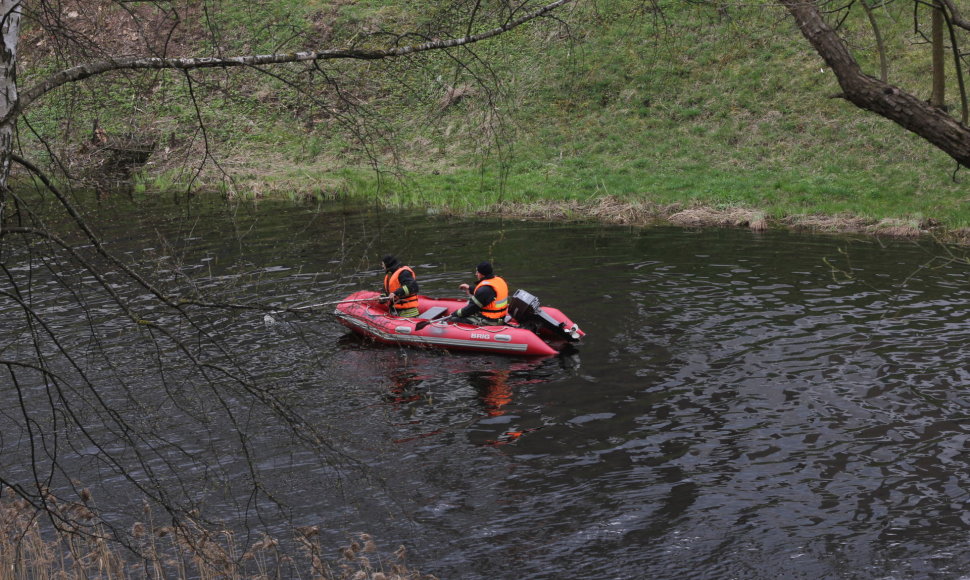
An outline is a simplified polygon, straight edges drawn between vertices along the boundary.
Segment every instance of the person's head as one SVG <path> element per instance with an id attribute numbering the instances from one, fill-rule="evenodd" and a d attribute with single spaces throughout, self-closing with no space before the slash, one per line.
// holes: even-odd
<path id="1" fill-rule="evenodd" d="M 386 271 L 392 272 L 398 268 L 400 264 L 399 260 L 393 255 L 387 254 L 382 259 L 382 263 Z"/>
<path id="2" fill-rule="evenodd" d="M 487 261 L 483 261 L 477 265 L 475 273 L 476 273 L 476 277 L 480 279 L 484 278 L 488 278 L 493 276 L 493 269 L 491 264 Z"/>

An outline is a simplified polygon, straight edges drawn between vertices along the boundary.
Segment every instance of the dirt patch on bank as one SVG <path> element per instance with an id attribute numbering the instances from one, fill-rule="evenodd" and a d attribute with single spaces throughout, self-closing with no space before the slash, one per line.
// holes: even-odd
<path id="1" fill-rule="evenodd" d="M 874 220 L 853 216 L 798 215 L 772 218 L 757 210 L 737 208 L 686 207 L 680 204 L 662 205 L 646 202 L 625 200 L 614 197 L 605 197 L 591 200 L 542 201 L 528 204 L 510 203 L 497 204 L 484 211 L 482 215 L 557 221 L 593 221 L 620 225 L 643 226 L 667 224 L 690 228 L 720 227 L 743 228 L 759 231 L 775 228 L 824 233 L 855 233 L 896 238 L 932 237 L 944 242 L 970 245 L 970 228 L 949 230 L 933 220 L 914 221 L 886 219 Z"/>

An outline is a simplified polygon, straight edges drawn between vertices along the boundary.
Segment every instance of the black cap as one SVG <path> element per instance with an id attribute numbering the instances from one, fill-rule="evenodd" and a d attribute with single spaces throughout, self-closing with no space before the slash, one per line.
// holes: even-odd
<path id="1" fill-rule="evenodd" d="M 476 270 L 484 276 L 489 277 L 493 275 L 493 269 L 491 264 L 487 261 L 483 261 L 477 265 Z"/>
<path id="2" fill-rule="evenodd" d="M 382 257 L 382 262 L 386 270 L 395 269 L 399 264 L 398 259 L 394 256 L 389 254 Z"/>

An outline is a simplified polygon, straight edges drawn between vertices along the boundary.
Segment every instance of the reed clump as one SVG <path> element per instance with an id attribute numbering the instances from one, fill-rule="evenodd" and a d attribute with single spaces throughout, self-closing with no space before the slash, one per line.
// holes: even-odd
<path id="1" fill-rule="evenodd" d="M 136 522 L 123 534 L 118 534 L 100 519 L 87 491 L 82 491 L 80 502 L 62 501 L 46 490 L 28 501 L 8 487 L 0 498 L 0 580 L 62 580 L 85 579 L 124 580 L 138 578 L 246 580 L 268 578 L 311 578 L 317 580 L 436 580 L 434 576 L 422 574 L 408 565 L 404 545 L 389 555 L 380 551 L 373 537 L 363 532 L 348 537 L 348 544 L 335 550 L 322 545 L 318 526 L 298 527 L 293 530 L 292 549 L 283 549 L 280 539 L 265 535 L 245 546 L 231 530 L 211 530 L 190 517 L 176 525 L 158 526 L 154 524 L 147 506 L 144 510 L 145 520 Z"/>

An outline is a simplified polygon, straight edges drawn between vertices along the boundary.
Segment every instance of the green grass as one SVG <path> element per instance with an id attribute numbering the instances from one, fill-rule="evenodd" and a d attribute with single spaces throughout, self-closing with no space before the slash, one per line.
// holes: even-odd
<path id="1" fill-rule="evenodd" d="M 775 3 L 731 4 L 723 14 L 706 4 L 661 1 L 662 15 L 637 0 L 619 0 L 609 3 L 581 2 L 560 14 L 569 29 L 547 20 L 474 47 L 475 59 L 463 52 L 428 54 L 401 61 L 322 63 L 322 68 L 361 101 L 366 124 L 345 123 L 350 113 L 329 84 L 314 82 L 312 99 L 292 92 L 283 81 L 252 71 L 200 71 L 195 88 L 214 152 L 226 167 L 234 169 L 238 195 L 379 196 L 383 203 L 420 206 L 437 205 L 474 212 L 497 202 L 586 200 L 604 195 L 663 204 L 735 205 L 757 209 L 771 216 L 802 214 L 851 214 L 873 219 L 931 217 L 953 228 L 970 226 L 970 211 L 961 171 L 953 181 L 954 161 L 894 124 L 830 96 L 839 91 L 835 79 Z M 358 27 L 435 31 L 440 3 L 359 2 L 336 6 L 317 0 L 285 1 L 270 7 L 232 6 L 214 16 L 236 49 L 269 48 L 283 28 L 312 36 L 325 24 L 333 24 L 332 45 L 354 38 Z M 177 135 L 185 148 L 196 117 L 179 74 L 159 74 L 151 101 L 134 86 L 113 92 L 115 78 L 93 79 L 90 85 L 114 97 L 110 107 L 99 109 L 105 126 L 120 126 L 133 117 Z M 890 80 L 924 97 L 928 91 L 926 47 L 914 42 L 906 3 L 886 5 L 877 12 L 892 56 Z M 855 50 L 868 73 L 877 74 L 871 32 L 860 12 L 844 21 Z M 59 129 L 55 120 L 73 112 L 82 128 L 94 112 L 69 108 L 66 97 L 46 104 L 56 116 L 37 115 L 48 136 Z M 171 165 L 181 159 L 174 156 L 147 167 L 142 184 L 170 184 Z M 440 104 L 446 86 L 470 86 L 473 94 L 443 110 Z M 303 82 L 300 66 L 275 70 L 289 82 Z M 456 57 L 464 55 L 468 69 L 455 64 Z M 376 159 L 384 171 L 378 176 L 371 164 Z M 297 38 L 285 49 L 304 48 Z M 221 182 L 211 174 L 204 184 Z"/>

